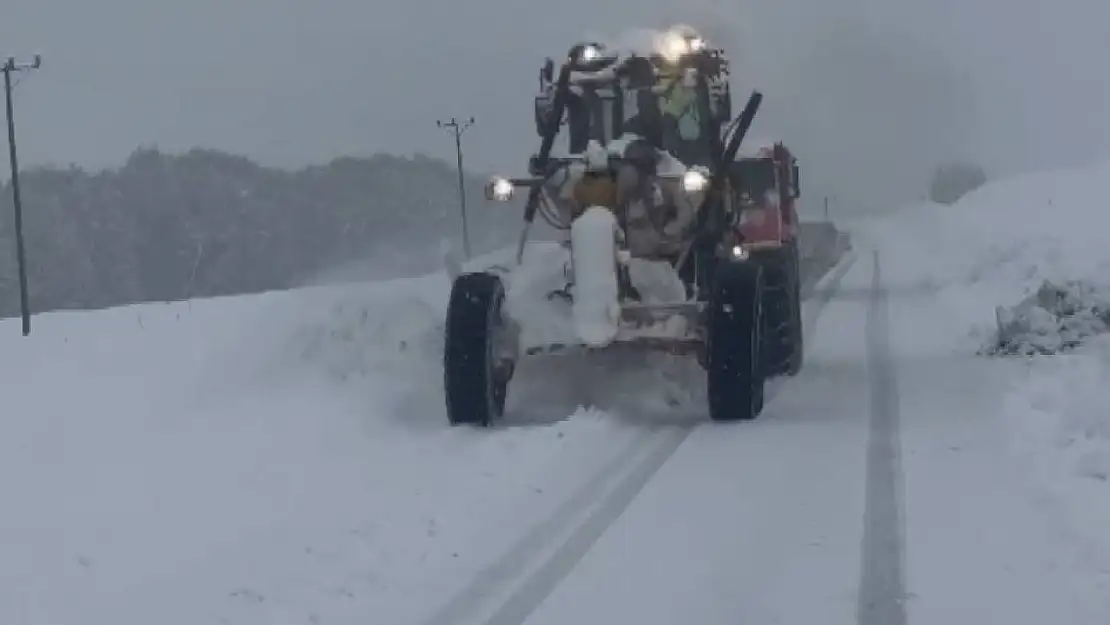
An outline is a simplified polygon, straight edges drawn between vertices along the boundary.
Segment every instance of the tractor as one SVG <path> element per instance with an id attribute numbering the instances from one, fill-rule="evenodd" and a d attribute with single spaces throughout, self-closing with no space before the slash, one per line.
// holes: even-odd
<path id="1" fill-rule="evenodd" d="M 443 362 L 447 414 L 450 424 L 492 425 L 504 414 L 508 389 L 520 359 L 554 353 L 586 353 L 616 349 L 656 350 L 695 357 L 706 373 L 709 418 L 715 421 L 752 420 L 763 411 L 765 381 L 772 376 L 797 374 L 803 362 L 796 200 L 799 196 L 798 162 L 781 141 L 740 150 L 763 98 L 755 91 L 733 120 L 728 59 L 695 33 L 676 29 L 659 35 L 647 49 L 628 49 L 589 42 L 573 45 L 557 70 L 551 58 L 540 69 L 540 89 L 535 99 L 535 124 L 542 144 L 529 160 L 525 177 L 493 177 L 486 186 L 486 199 L 508 203 L 523 195 L 523 227 L 515 250 L 518 270 L 537 214 L 560 233 L 566 252 L 566 288 L 548 294 L 548 306 L 567 307 L 574 331 L 563 340 L 531 345 L 521 344 L 521 326 L 535 320 L 513 314 L 506 305 L 506 290 L 512 285 L 513 271 L 479 270 L 454 276 L 446 316 Z M 661 266 L 672 279 L 664 297 L 636 282 L 637 267 Z M 566 151 L 554 150 L 561 133 Z"/>

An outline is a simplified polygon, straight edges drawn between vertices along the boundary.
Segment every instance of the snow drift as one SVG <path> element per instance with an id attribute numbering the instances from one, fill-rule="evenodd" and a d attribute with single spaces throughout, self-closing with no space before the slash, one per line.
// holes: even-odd
<path id="1" fill-rule="evenodd" d="M 1036 482 L 1041 497 L 1058 502 L 1062 516 L 1082 534 L 1110 549 L 1104 530 L 1110 525 L 1110 374 L 1110 219 L 1106 206 L 1106 181 L 1110 179 L 1110 161 L 1072 170 L 1047 172 L 989 183 L 950 206 L 928 204 L 914 205 L 853 231 L 854 240 L 878 249 L 891 297 L 935 307 L 946 314 L 915 326 L 907 338 L 920 358 L 956 353 L 983 360 L 991 357 L 991 367 L 1010 370 L 1003 404 L 1015 452 Z"/>

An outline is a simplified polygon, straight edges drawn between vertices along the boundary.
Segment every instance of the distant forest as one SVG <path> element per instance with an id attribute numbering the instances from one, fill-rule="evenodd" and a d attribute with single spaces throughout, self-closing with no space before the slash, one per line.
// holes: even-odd
<path id="1" fill-rule="evenodd" d="M 390 155 L 337 159 L 327 164 L 291 171 L 261 167 L 246 158 L 201 148 L 174 156 L 146 147 L 135 151 L 121 168 L 93 173 L 77 168 L 24 168 L 20 175 L 32 310 L 91 309 L 144 301 L 165 301 L 289 288 L 333 267 L 358 262 L 364 278 L 423 273 L 442 265 L 441 241 L 446 236 L 461 250 L 461 226 L 455 165 L 425 157 L 404 158 Z M 483 177 L 467 177 L 470 232 L 475 254 L 509 245 L 520 222 L 520 210 L 486 203 L 482 194 Z M 0 191 L 0 317 L 18 315 L 18 292 L 10 181 Z"/>

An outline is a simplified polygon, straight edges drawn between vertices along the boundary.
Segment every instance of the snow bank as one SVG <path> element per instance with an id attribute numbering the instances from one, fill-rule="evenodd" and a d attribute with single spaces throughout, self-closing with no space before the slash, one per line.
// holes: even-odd
<path id="1" fill-rule="evenodd" d="M 1011 355 L 1056 354 L 1074 349 L 1093 337 L 1106 333 L 1110 328 L 1110 290 L 1081 282 L 1074 281 L 1061 284 L 1045 281 L 1037 291 L 1015 306 L 1009 307 L 1000 306 L 996 309 L 997 329 L 994 338 L 980 353 L 990 355 Z"/>
<path id="2" fill-rule="evenodd" d="M 1110 548 L 1105 530 L 1110 524 L 1110 335 L 1106 334 L 1110 320 L 1110 209 L 1105 198 L 1110 166 L 1109 162 L 1073 170 L 1048 172 L 989 183 L 949 206 L 927 203 L 908 207 L 853 232 L 853 241 L 878 250 L 884 282 L 902 314 L 891 322 L 902 327 L 899 340 L 903 358 L 923 357 L 985 359 L 989 355 L 1018 355 L 994 360 L 986 365 L 1008 370 L 1009 386 L 996 387 L 983 381 L 979 393 L 1000 393 L 998 409 L 1003 414 L 1013 446 L 1043 500 L 1091 544 Z M 871 276 L 858 276 L 854 287 L 867 288 Z"/>
<path id="3" fill-rule="evenodd" d="M 1110 217 L 1104 197 L 1105 180 L 1110 180 L 1110 161 L 1081 169 L 1035 174 L 989 183 L 950 206 L 927 203 L 910 206 L 853 231 L 853 240 L 880 250 L 884 279 L 894 295 L 937 299 L 948 314 L 950 323 L 937 323 L 921 328 L 920 346 L 971 353 L 995 339 L 996 306 L 1014 306 L 1037 291 L 1046 280 L 1056 284 L 1080 283 L 1099 291 L 1110 285 Z"/>

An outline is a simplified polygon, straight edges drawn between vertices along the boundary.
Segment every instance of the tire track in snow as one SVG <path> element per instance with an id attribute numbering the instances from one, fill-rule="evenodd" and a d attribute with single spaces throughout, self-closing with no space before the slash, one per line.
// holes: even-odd
<path id="1" fill-rule="evenodd" d="M 487 625 L 522 625 L 528 618 L 569 574 L 596 542 L 627 508 L 655 474 L 677 450 L 696 425 L 686 425 L 660 436 L 660 440 L 640 462 L 626 473 L 624 478 L 560 546 L 527 577 L 483 624 Z M 814 327 L 817 319 L 834 295 L 841 280 L 854 263 L 856 255 L 850 254 L 826 265 L 821 272 L 807 280 L 807 296 L 812 295 L 816 285 L 822 281 L 826 286 L 814 303 L 809 328 Z M 773 389 L 768 389 L 767 402 L 771 401 L 787 380 L 779 379 Z"/>
<path id="2" fill-rule="evenodd" d="M 484 625 L 521 625 L 570 573 L 603 534 L 627 508 L 655 474 L 675 452 L 693 430 L 692 426 L 678 426 L 662 434 L 659 440 L 643 458 L 631 469 L 608 495 L 559 547 L 508 597 L 486 621 Z"/>
<path id="3" fill-rule="evenodd" d="M 649 443 L 661 435 L 659 428 L 650 428 L 641 431 L 603 466 L 578 490 L 562 503 L 544 520 L 536 525 L 508 549 L 505 553 L 479 572 L 443 606 L 422 622 L 426 625 L 445 625 L 466 622 L 493 600 L 493 595 L 522 576 L 528 566 L 539 556 L 555 537 L 566 531 L 583 513 L 599 500 L 603 500 L 610 485 L 619 477 L 622 469 L 635 461 Z"/>
<path id="4" fill-rule="evenodd" d="M 861 568 L 857 609 L 857 622 L 861 625 L 906 625 L 904 566 L 904 514 L 901 496 L 903 485 L 899 424 L 899 399 L 894 360 L 890 345 L 888 298 L 882 282 L 879 254 L 875 251 L 871 298 L 866 321 L 867 361 L 870 384 L 870 421 L 866 468 L 866 486 Z"/>
<path id="5" fill-rule="evenodd" d="M 488 625 L 521 625 L 567 576 L 608 528 L 619 518 L 655 474 L 670 458 L 698 424 L 652 427 L 642 432 L 623 450 L 617 454 L 580 489 L 498 558 L 479 573 L 444 605 L 422 621 L 423 625 L 444 625 L 470 622 L 499 595 L 504 597 L 484 623 Z M 803 299 L 810 299 L 819 283 L 824 284 L 814 302 L 807 329 L 811 331 L 821 313 L 835 293 L 842 278 L 854 263 L 855 255 L 851 251 L 822 265 L 815 274 L 805 279 Z M 537 557 L 559 536 L 565 536 L 561 544 L 536 563 Z M 766 401 L 770 402 L 787 380 L 780 380 L 769 390 Z M 515 581 L 524 578 L 505 598 L 505 589 Z"/>

